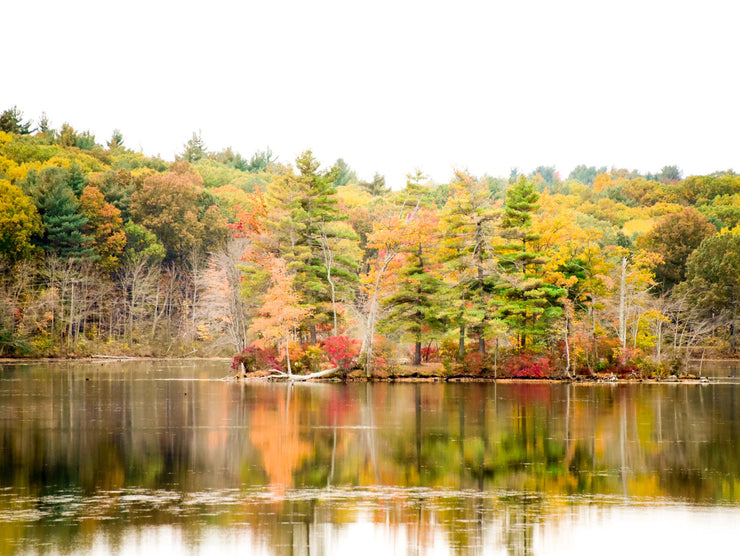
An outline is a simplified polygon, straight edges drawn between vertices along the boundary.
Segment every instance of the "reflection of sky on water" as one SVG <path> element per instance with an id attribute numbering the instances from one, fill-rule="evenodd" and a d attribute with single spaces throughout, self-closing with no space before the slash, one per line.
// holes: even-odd
<path id="1" fill-rule="evenodd" d="M 102 555 L 113 554 L 137 556 L 176 554 L 218 555 L 241 554 L 268 556 L 285 553 L 300 555 L 322 554 L 361 556 L 372 556 L 389 554 L 429 556 L 468 553 L 484 555 L 514 554 L 590 556 L 596 553 L 601 555 L 660 554 L 683 555 L 732 553 L 737 546 L 740 509 L 724 507 L 711 509 L 671 505 L 659 507 L 634 506 L 594 507 L 577 505 L 567 517 L 552 522 L 545 517 L 534 525 L 529 545 L 508 546 L 504 533 L 506 516 L 492 516 L 491 521 L 484 521 L 475 544 L 462 547 L 454 545 L 446 532 L 440 527 L 435 528 L 421 539 L 415 523 L 399 528 L 373 521 L 371 516 L 358 512 L 351 524 L 322 523 L 307 525 L 301 521 L 284 523 L 291 529 L 290 541 L 282 544 L 267 536 L 260 536 L 246 525 L 237 523 L 229 527 L 203 526 L 196 537 L 179 525 L 144 526 L 126 529 L 123 534 L 112 542 L 103 531 L 74 546 L 70 553 L 82 555 Z M 34 552 L 34 546 L 26 546 L 29 551 Z"/>
<path id="2" fill-rule="evenodd" d="M 735 553 L 740 539 L 738 528 L 740 521 L 740 509 L 727 507 L 709 509 L 674 505 L 665 507 L 628 507 L 612 508 L 606 511 L 584 507 L 579 507 L 575 517 L 552 527 L 545 525 L 536 535 L 532 554 L 563 555 L 620 555 L 656 554 L 679 555 L 724 554 Z"/>

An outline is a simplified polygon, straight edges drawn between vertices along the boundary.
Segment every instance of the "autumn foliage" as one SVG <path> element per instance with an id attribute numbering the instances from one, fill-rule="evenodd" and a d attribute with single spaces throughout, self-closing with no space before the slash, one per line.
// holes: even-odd
<path id="1" fill-rule="evenodd" d="M 402 183 L 387 183 L 381 174 L 365 182 L 342 160 L 325 166 L 308 150 L 284 164 L 268 149 L 246 158 L 230 149 L 211 153 L 197 133 L 172 162 L 128 149 L 119 131 L 105 144 L 67 124 L 54 131 L 45 123 L 37 133 L 17 124 L 18 111 L 0 113 L 14 124 L 0 132 L 0 354 L 52 356 L 126 353 L 133 355 L 223 355 L 238 352 L 236 366 L 277 368 L 303 374 L 335 368 L 340 372 L 389 377 L 406 366 L 436 368 L 431 346 L 439 346 L 439 360 L 449 374 L 532 377 L 592 375 L 629 368 L 637 361 L 684 361 L 684 371 L 698 346 L 736 353 L 739 341 L 740 177 L 731 171 L 683 178 L 679 168 L 667 166 L 655 174 L 617 168 L 577 166 L 565 181 L 553 166 L 499 178 L 455 170 L 447 183 L 433 183 L 418 169 Z"/>
<path id="2" fill-rule="evenodd" d="M 550 360 L 546 357 L 538 357 L 532 354 L 524 353 L 509 359 L 506 363 L 504 368 L 506 376 L 514 378 L 549 378 L 552 372 Z"/>
<path id="3" fill-rule="evenodd" d="M 253 345 L 250 345 L 232 358 L 232 369 L 237 370 L 243 369 L 246 372 L 252 372 L 260 370 L 274 369 L 278 369 L 282 368 L 279 355 L 277 351 L 274 347 L 264 348 Z"/>
<path id="4" fill-rule="evenodd" d="M 343 336 L 334 336 L 326 338 L 321 344 L 326 355 L 332 364 L 345 373 L 351 369 L 355 363 L 360 351 L 360 341 L 350 338 L 344 334 Z"/>

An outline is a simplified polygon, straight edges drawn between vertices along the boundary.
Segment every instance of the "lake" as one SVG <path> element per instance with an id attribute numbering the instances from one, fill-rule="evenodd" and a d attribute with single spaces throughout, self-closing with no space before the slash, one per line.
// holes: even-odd
<path id="1" fill-rule="evenodd" d="M 221 379 L 230 373 L 228 361 L 134 361 L 0 365 L 0 554 L 256 554 L 269 555 L 626 554 L 718 554 L 736 550 L 740 540 L 740 384 L 718 380 L 705 384 L 388 383 L 314 384 L 238 383 Z"/>

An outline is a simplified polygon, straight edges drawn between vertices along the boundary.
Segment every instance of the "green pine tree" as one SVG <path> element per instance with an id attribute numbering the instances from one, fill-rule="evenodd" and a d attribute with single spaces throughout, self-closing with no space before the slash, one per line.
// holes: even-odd
<path id="1" fill-rule="evenodd" d="M 351 183 L 357 183 L 357 174 L 342 158 L 338 158 L 335 164 L 335 168 L 338 170 L 336 174 L 337 176 L 333 184 L 338 187 L 347 185 Z"/>
<path id="2" fill-rule="evenodd" d="M 384 195 L 390 191 L 386 184 L 385 177 L 376 172 L 371 181 L 361 181 L 358 185 L 364 190 L 374 197 L 379 197 Z"/>
<path id="3" fill-rule="evenodd" d="M 493 304 L 496 309 L 498 317 L 506 323 L 512 334 L 516 336 L 520 349 L 525 349 L 529 343 L 536 344 L 546 336 L 554 319 L 561 315 L 562 309 L 560 299 L 567 294 L 564 289 L 543 282 L 543 267 L 547 260 L 546 254 L 536 251 L 535 246 L 539 237 L 532 231 L 532 216 L 538 208 L 539 195 L 533 183 L 522 176 L 507 192 L 503 221 L 501 225 L 501 235 L 506 240 L 504 244 L 498 247 L 498 264 L 500 271 L 500 280 L 496 287 L 498 295 Z"/>
<path id="4" fill-rule="evenodd" d="M 0 115 L 0 131 L 22 135 L 26 135 L 30 134 L 32 130 L 30 129 L 31 121 L 23 122 L 23 112 L 16 107 L 18 106 L 13 106 L 13 107 L 4 111 Z"/>
<path id="5" fill-rule="evenodd" d="M 429 247 L 419 243 L 407 256 L 406 260 L 398 274 L 398 289 L 383 301 L 383 306 L 390 309 L 382 321 L 382 328 L 389 331 L 401 329 L 414 343 L 413 365 L 421 365 L 422 343 L 425 333 L 432 329 L 437 329 L 441 328 L 440 312 L 436 302 L 441 285 L 441 280 L 432 273 L 427 260 Z"/>
<path id="6" fill-rule="evenodd" d="M 60 180 L 53 183 L 41 202 L 40 211 L 45 229 L 44 244 L 44 249 L 63 258 L 69 258 L 79 260 L 92 259 L 94 255 L 91 239 L 82 233 L 83 226 L 87 223 L 88 219 L 78 212 L 79 202 L 70 186 Z"/>
<path id="7" fill-rule="evenodd" d="M 65 179 L 67 183 L 73 191 L 75 195 L 79 198 L 85 188 L 89 182 L 87 175 L 75 161 L 70 166 L 66 173 Z"/>
<path id="8" fill-rule="evenodd" d="M 317 327 L 326 327 L 337 321 L 335 297 L 338 289 L 343 289 L 349 282 L 356 281 L 353 262 L 336 251 L 335 244 L 342 234 L 333 224 L 347 218 L 337 209 L 336 189 L 334 185 L 338 172 L 336 168 L 326 171 L 320 171 L 320 164 L 309 150 L 296 159 L 297 174 L 289 173 L 274 181 L 268 189 L 268 201 L 275 208 L 271 225 L 278 249 L 286 259 L 289 269 L 294 275 L 294 286 L 304 303 L 312 308 L 311 316 L 303 323 L 312 343 L 317 341 Z"/>
<path id="9" fill-rule="evenodd" d="M 495 260 L 496 253 L 492 246 L 495 224 L 499 217 L 499 212 L 492 203 L 488 189 L 479 180 L 467 173 L 458 171 L 450 187 L 451 193 L 443 213 L 443 250 L 449 286 L 446 290 L 443 304 L 447 318 L 459 329 L 459 343 L 458 354 L 461 358 L 465 353 L 465 337 L 470 332 L 478 339 L 480 352 L 484 354 L 486 337 L 491 333 L 492 316 L 490 310 L 491 296 L 497 283 Z"/>
<path id="10" fill-rule="evenodd" d="M 183 160 L 193 164 L 207 155 L 207 148 L 199 130 L 197 134 L 194 131 L 191 139 L 187 141 L 183 147 L 183 152 L 176 158 L 179 160 Z"/>

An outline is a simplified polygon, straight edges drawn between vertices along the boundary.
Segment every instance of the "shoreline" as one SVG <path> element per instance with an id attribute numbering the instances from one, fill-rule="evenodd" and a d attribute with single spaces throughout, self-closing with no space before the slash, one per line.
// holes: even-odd
<path id="1" fill-rule="evenodd" d="M 344 379 L 331 376 L 302 380 L 304 382 L 320 382 L 325 383 L 348 382 L 425 383 L 468 383 L 477 382 L 531 384 L 544 384 L 567 383 L 588 385 L 601 384 L 704 384 L 735 377 L 710 377 L 688 374 L 681 376 L 672 375 L 665 377 L 649 377 L 629 376 L 621 377 L 611 374 L 600 374 L 595 376 L 579 375 L 572 378 L 560 377 L 527 378 L 466 375 L 446 376 L 434 373 L 442 368 L 438 363 L 426 363 L 419 367 L 404 364 L 402 372 L 391 375 L 386 373 L 375 377 L 355 376 L 348 376 Z M 0 358 L 0 365 L 51 363 L 104 363 L 174 361 L 222 361 L 227 364 L 233 358 L 224 356 L 194 357 L 190 356 L 180 357 L 157 357 L 114 355 L 99 355 L 101 356 L 32 358 Z M 240 376 L 229 373 L 223 379 L 238 381 L 285 381 L 283 376 L 266 374 L 260 371 L 244 376 Z M 724 358 L 704 359 L 704 363 L 709 362 L 740 362 L 740 359 Z M 699 364 L 699 358 L 690 360 Z"/>

